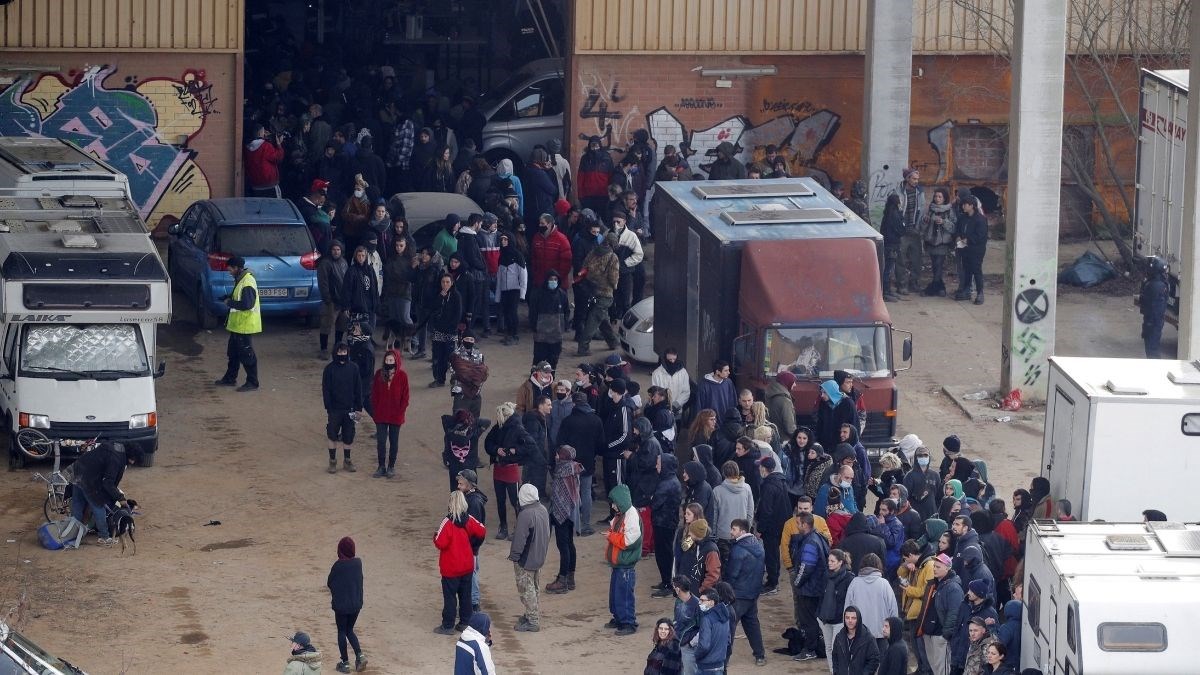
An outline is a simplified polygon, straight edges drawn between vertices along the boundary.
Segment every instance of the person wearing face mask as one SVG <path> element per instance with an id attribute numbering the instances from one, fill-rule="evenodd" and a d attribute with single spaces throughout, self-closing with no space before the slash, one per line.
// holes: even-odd
<path id="1" fill-rule="evenodd" d="M 612 214 L 613 231 L 617 236 L 617 244 L 614 250 L 620 262 L 619 279 L 615 292 L 613 305 L 608 313 L 611 320 L 616 321 L 622 317 L 632 304 L 634 286 L 637 284 L 637 277 L 644 274 L 643 261 L 644 255 L 640 240 L 636 234 L 627 227 L 628 215 L 621 209 Z"/>
<path id="2" fill-rule="evenodd" d="M 530 244 L 530 274 L 531 288 L 536 289 L 531 295 L 529 306 L 529 317 L 530 327 L 536 331 L 540 304 L 538 298 L 551 271 L 565 271 L 570 269 L 572 264 L 572 249 L 570 241 L 558 228 L 552 215 L 543 212 L 539 218 L 537 231 L 532 237 Z M 565 291 L 570 286 L 569 282 L 564 282 L 560 277 L 558 287 Z"/>
<path id="3" fill-rule="evenodd" d="M 451 355 L 450 362 L 452 373 L 452 411 L 469 410 L 476 418 L 481 414 L 482 402 L 481 390 L 489 375 L 489 369 L 485 361 L 485 356 L 478 348 L 474 334 L 469 330 L 464 330 L 458 346 Z"/>
<path id="4" fill-rule="evenodd" d="M 515 401 L 517 413 L 523 414 L 533 408 L 533 401 L 540 396 L 550 398 L 553 392 L 552 388 L 554 369 L 548 362 L 542 361 L 531 366 L 529 378 L 517 390 Z"/>
<path id="5" fill-rule="evenodd" d="M 562 343 L 569 323 L 571 307 L 566 292 L 560 285 L 561 278 L 555 269 L 551 269 L 546 272 L 545 279 L 538 293 L 530 302 L 531 312 L 535 317 L 535 338 L 533 356 L 535 362 L 548 362 L 552 368 L 556 368 L 562 351 Z"/>
<path id="6" fill-rule="evenodd" d="M 611 231 L 600 240 L 583 261 L 583 267 L 577 274 L 574 281 L 578 283 L 586 281 L 587 289 L 583 294 L 586 319 L 576 337 L 578 346 L 576 356 L 589 356 L 591 338 L 599 330 L 609 350 L 615 350 L 619 343 L 612 325 L 609 312 L 613 304 L 622 264 L 614 251 L 618 243 L 618 236 Z"/>
<path id="7" fill-rule="evenodd" d="M 931 455 L 928 449 L 922 445 L 916 449 L 914 466 L 905 476 L 903 482 L 908 491 L 910 504 L 924 519 L 936 516 L 938 511 L 938 505 L 942 492 L 942 482 L 937 470 L 930 468 Z"/>
<path id="8" fill-rule="evenodd" d="M 370 216 L 371 206 L 366 195 L 367 183 L 361 174 L 356 174 L 354 178 L 354 188 L 352 194 L 344 203 L 342 208 L 339 212 L 340 222 L 340 237 L 351 251 L 360 245 L 362 237 L 365 233 Z"/>
<path id="9" fill-rule="evenodd" d="M 344 343 L 338 343 L 335 348 L 333 361 L 325 367 L 322 376 L 322 397 L 327 416 L 326 432 L 329 443 L 329 473 L 337 473 L 337 452 L 342 449 L 344 459 L 343 468 L 348 472 L 357 471 L 351 459 L 351 452 L 357 418 L 364 405 L 360 375 L 357 367 L 350 362 L 349 346 Z"/>
<path id="10" fill-rule="evenodd" d="M 691 644 L 694 650 L 697 673 L 701 675 L 719 675 L 724 672 L 727 652 L 731 637 L 731 618 L 727 607 L 720 601 L 718 592 L 713 588 L 700 593 L 700 629 Z"/>
<path id="11" fill-rule="evenodd" d="M 395 477 L 395 465 L 398 453 L 399 430 L 404 423 L 410 393 L 407 373 L 401 367 L 402 358 L 399 350 L 391 349 L 384 354 L 382 367 L 375 373 L 371 386 L 370 397 L 376 430 L 378 468 L 373 477 Z"/>
<path id="12" fill-rule="evenodd" d="M 607 197 L 609 178 L 614 166 L 611 155 L 607 149 L 603 148 L 601 138 L 597 136 L 591 136 L 588 140 L 588 147 L 581 157 L 578 168 L 578 194 L 582 207 L 598 212 L 604 208 Z"/>

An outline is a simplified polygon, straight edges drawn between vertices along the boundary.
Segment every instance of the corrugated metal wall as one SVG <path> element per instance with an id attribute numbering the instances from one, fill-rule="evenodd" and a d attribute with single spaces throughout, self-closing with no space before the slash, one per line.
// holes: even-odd
<path id="1" fill-rule="evenodd" d="M 0 49 L 47 50 L 69 50 L 92 49 L 111 51 L 201 50 L 235 52 L 241 48 L 244 9 L 242 0 L 17 0 L 0 9 Z"/>
<path id="2" fill-rule="evenodd" d="M 577 0 L 575 12 L 575 53 L 832 53 L 863 52 L 866 45 L 866 0 Z M 1137 39 L 1139 52 L 1176 51 L 1187 43 L 1187 18 L 1174 16 L 1181 3 L 1174 0 L 1069 0 L 1068 24 L 1072 33 L 1067 47 L 1072 53 L 1093 47 L 1101 51 L 1131 52 L 1130 39 Z M 1012 34 L 1012 0 L 908 0 L 913 2 L 913 53 L 988 54 L 1007 50 Z M 1096 33 L 1091 45 L 1081 45 L 1079 39 L 1084 26 Z M 876 0 L 880 2 L 901 2 L 906 0 Z"/>

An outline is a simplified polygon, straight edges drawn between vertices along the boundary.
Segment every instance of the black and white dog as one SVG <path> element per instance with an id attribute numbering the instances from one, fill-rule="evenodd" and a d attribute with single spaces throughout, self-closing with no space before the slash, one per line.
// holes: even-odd
<path id="1" fill-rule="evenodd" d="M 114 509 L 108 512 L 107 521 L 110 536 L 120 540 L 122 555 L 126 548 L 125 539 L 128 538 L 131 543 L 133 555 L 136 555 L 136 542 L 135 535 L 136 525 L 133 513 L 137 506 L 136 500 L 126 500 L 126 505 L 121 508 Z"/>

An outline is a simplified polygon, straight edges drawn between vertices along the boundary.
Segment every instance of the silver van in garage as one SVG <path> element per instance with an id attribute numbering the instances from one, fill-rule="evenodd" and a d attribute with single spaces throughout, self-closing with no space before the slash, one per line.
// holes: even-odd
<path id="1" fill-rule="evenodd" d="M 535 145 L 544 144 L 551 138 L 562 138 L 564 126 L 563 114 L 565 101 L 564 60 L 555 58 L 535 60 L 521 68 L 479 100 L 478 108 L 487 120 L 483 133 L 483 153 L 493 165 L 505 158 L 512 160 L 515 171 L 520 172 Z"/>

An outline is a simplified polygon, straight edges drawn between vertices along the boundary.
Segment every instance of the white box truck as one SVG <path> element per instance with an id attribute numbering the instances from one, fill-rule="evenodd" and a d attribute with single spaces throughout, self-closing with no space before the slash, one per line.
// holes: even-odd
<path id="1" fill-rule="evenodd" d="M 135 445 L 144 454 L 142 465 L 152 465 L 158 442 L 155 379 L 163 374 L 165 363 L 154 368 L 157 324 L 171 321 L 171 294 L 168 274 L 133 204 L 125 196 L 8 196 L 0 191 L 0 414 L 10 441 L 10 467 L 25 463 L 14 436 L 23 428 L 37 429 L 51 438 L 65 441 L 64 451 L 92 437 Z"/>
<path id="2" fill-rule="evenodd" d="M 1050 481 L 1052 497 L 1069 499 L 1079 520 L 1140 521 L 1144 509 L 1158 509 L 1174 519 L 1200 522 L 1200 502 L 1195 495 L 1195 484 L 1200 466 L 1200 372 L 1194 362 L 1165 360 L 1069 357 L 1053 356 L 1050 361 L 1041 473 Z"/>
<path id="3" fill-rule="evenodd" d="M 1140 122 L 1136 161 L 1136 192 L 1134 222 L 1134 253 L 1139 257 L 1159 256 L 1168 264 L 1169 294 L 1167 320 L 1177 326 L 1179 266 L 1181 253 L 1184 198 L 1185 147 L 1189 70 L 1149 70 L 1143 69 L 1141 77 Z"/>
<path id="4" fill-rule="evenodd" d="M 1023 584 L 1024 613 L 1022 623 L 1021 668 L 1035 668 L 1048 675 L 1194 674 L 1200 671 L 1200 640 L 1195 639 L 1200 613 L 1200 525 L 1175 523 L 1091 523 L 1036 520 L 1028 527 Z"/>

